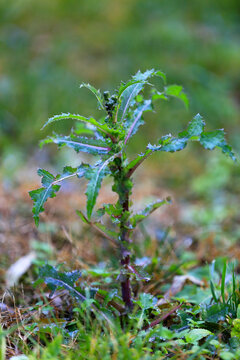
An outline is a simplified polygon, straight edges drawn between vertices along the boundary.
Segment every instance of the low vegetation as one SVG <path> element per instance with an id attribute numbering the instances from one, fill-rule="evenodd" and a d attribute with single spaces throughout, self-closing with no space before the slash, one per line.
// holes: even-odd
<path id="1" fill-rule="evenodd" d="M 131 196 L 133 187 L 132 176 L 148 157 L 156 152 L 176 152 L 184 149 L 189 142 L 195 141 L 208 150 L 219 148 L 232 160 L 236 160 L 231 148 L 226 142 L 223 130 L 206 131 L 204 119 L 198 114 L 190 121 L 185 130 L 174 136 L 170 134 L 161 137 L 154 145 L 148 144 L 146 149 L 132 160 L 128 159 L 126 149 L 129 141 L 143 123 L 143 115 L 153 110 L 153 102 L 159 99 L 165 101 L 171 96 L 178 97 L 187 106 L 187 98 L 181 86 L 166 84 L 166 76 L 160 71 L 150 70 L 143 73 L 139 72 L 126 83 L 121 83 L 118 89 L 111 95 L 107 92 L 103 94 L 88 84 L 82 84 L 96 96 L 102 116 L 97 120 L 74 114 L 62 114 L 51 117 L 45 125 L 68 119 L 78 120 L 69 136 L 53 134 L 40 144 L 56 143 L 60 148 L 66 146 L 78 152 L 86 152 L 98 158 L 96 162 L 82 163 L 77 167 L 65 166 L 62 173 L 55 176 L 42 168 L 37 172 L 42 178 L 42 187 L 29 193 L 34 202 L 33 213 L 36 225 L 39 226 L 39 214 L 43 212 L 47 199 L 55 197 L 62 181 L 74 177 L 87 179 L 87 191 L 86 214 L 81 210 L 76 211 L 85 227 L 89 227 L 100 235 L 91 252 L 98 253 L 98 261 L 86 265 L 87 260 L 75 269 L 70 269 L 71 264 L 57 264 L 46 248 L 38 248 L 33 272 L 30 276 L 35 280 L 35 287 L 38 300 L 27 307 L 11 307 L 6 305 L 1 314 L 2 331 L 0 335 L 2 359 L 10 358 L 10 349 L 17 349 L 15 359 L 74 359 L 138 359 L 240 359 L 240 287 L 236 261 L 228 262 L 226 257 L 219 257 L 207 264 L 197 262 L 192 253 L 180 248 L 172 237 L 168 227 L 159 234 L 157 247 L 148 257 L 138 249 L 140 244 L 137 238 L 142 233 L 141 249 L 153 249 L 150 238 L 147 234 L 144 225 L 150 215 L 155 216 L 155 211 L 162 206 L 172 206 L 170 197 L 154 201 L 138 212 L 133 211 L 134 204 Z M 112 189 L 117 195 L 116 203 L 103 204 L 95 211 L 97 199 L 104 177 L 112 178 Z M 206 177 L 193 182 L 195 192 L 201 194 L 201 183 L 205 189 L 212 186 L 219 189 L 226 185 L 227 177 L 222 183 L 215 182 L 211 167 Z M 218 170 L 226 174 L 229 170 L 229 161 Z M 99 240 L 108 243 L 105 254 L 100 248 Z M 161 91 L 158 84 L 160 79 L 163 83 Z M 176 256 L 173 257 L 173 245 Z M 212 243 L 212 250 L 217 248 Z"/>

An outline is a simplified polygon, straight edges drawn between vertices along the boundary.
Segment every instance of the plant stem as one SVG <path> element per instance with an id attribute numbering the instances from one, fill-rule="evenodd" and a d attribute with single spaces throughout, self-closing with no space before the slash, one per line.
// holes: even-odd
<path id="1" fill-rule="evenodd" d="M 120 225 L 120 253 L 121 261 L 120 259 L 122 269 L 121 270 L 121 280 L 122 298 L 124 302 L 127 311 L 131 310 L 133 306 L 132 299 L 131 289 L 130 276 L 128 273 L 128 267 L 130 263 L 130 257 L 131 255 L 129 247 L 130 242 L 129 235 L 128 226 L 128 222 L 126 214 L 129 210 L 129 204 L 130 188 L 126 185 L 128 180 L 124 172 L 124 169 L 122 165 L 122 160 L 119 169 L 120 180 L 118 180 L 120 184 L 121 191 L 118 192 L 119 198 L 119 202 L 122 207 L 122 213 Z"/>
<path id="2" fill-rule="evenodd" d="M 122 268 L 121 280 L 122 296 L 124 302 L 127 309 L 131 309 L 133 305 L 131 297 L 131 292 L 130 275 L 126 274 L 128 270 L 128 266 L 130 263 L 130 252 L 127 245 L 129 244 L 128 232 L 126 229 L 126 225 L 124 219 L 121 221 L 120 228 L 120 238 L 121 242 L 120 247 L 121 262 Z M 129 203 L 129 197 L 127 193 L 126 196 L 125 202 L 123 208 L 123 212 L 128 211 Z"/>

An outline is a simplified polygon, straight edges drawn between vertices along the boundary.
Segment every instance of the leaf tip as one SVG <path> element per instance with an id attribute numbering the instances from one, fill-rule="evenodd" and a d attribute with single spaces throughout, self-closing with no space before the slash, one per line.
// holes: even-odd
<path id="1" fill-rule="evenodd" d="M 39 216 L 35 216 L 34 214 L 33 218 L 34 217 L 35 226 L 38 228 L 39 224 Z"/>

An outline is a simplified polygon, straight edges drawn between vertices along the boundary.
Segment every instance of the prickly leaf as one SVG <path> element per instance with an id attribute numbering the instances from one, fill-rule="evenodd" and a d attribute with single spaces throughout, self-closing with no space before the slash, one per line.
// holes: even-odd
<path id="1" fill-rule="evenodd" d="M 205 132 L 202 133 L 200 138 L 200 142 L 202 146 L 206 149 L 212 150 L 216 148 L 217 147 L 221 149 L 223 153 L 229 155 L 235 162 L 236 158 L 231 147 L 226 143 L 224 130 L 220 128 L 220 130 Z"/>
<path id="2" fill-rule="evenodd" d="M 144 154 L 143 152 L 140 154 L 128 164 L 126 168 L 126 172 L 128 175 L 129 178 L 135 170 L 136 170 L 138 166 L 140 166 L 142 162 L 152 154 L 155 150 L 151 151 L 153 150 L 150 148 L 148 150 L 148 147 Z M 157 147 L 158 149 L 158 146 Z"/>
<path id="3" fill-rule="evenodd" d="M 121 104 L 118 110 L 117 117 L 117 121 L 119 122 L 123 122 L 127 114 L 127 112 L 132 102 L 138 93 L 142 90 L 144 86 L 144 82 L 140 82 L 136 83 L 127 87 L 123 92 L 121 100 Z"/>
<path id="4" fill-rule="evenodd" d="M 153 69 L 149 70 L 145 71 L 147 72 L 141 73 L 139 70 L 132 78 L 127 84 L 121 86 L 118 94 L 120 102 L 117 111 L 117 121 L 121 123 L 122 122 L 124 121 L 127 115 L 129 109 L 133 102 L 135 98 L 144 87 L 144 86 L 151 77 L 156 76 L 161 76 L 165 81 L 165 75 L 160 71 L 156 71 Z"/>
<path id="5" fill-rule="evenodd" d="M 151 77 L 156 76 L 161 77 L 166 83 L 166 75 L 162 71 L 153 69 L 149 69 L 151 70 L 147 70 L 143 73 L 140 71 L 139 71 L 131 78 L 136 81 L 146 81 L 150 79 Z"/>
<path id="6" fill-rule="evenodd" d="M 212 150 L 217 147 L 221 149 L 223 153 L 227 154 L 229 156 L 234 160 L 236 159 L 231 147 L 227 144 L 224 135 L 224 130 L 217 130 L 208 132 L 204 132 L 205 123 L 202 117 L 198 113 L 189 124 L 186 130 L 178 134 L 178 137 L 174 137 L 170 134 L 162 137 L 159 141 L 159 145 L 154 145 L 148 144 L 147 149 L 153 152 L 158 151 L 172 152 L 179 151 L 185 148 L 189 140 L 190 141 L 199 141 L 202 146 L 206 149 Z"/>
<path id="7" fill-rule="evenodd" d="M 83 88 L 84 87 L 88 89 L 94 94 L 97 99 L 98 103 L 100 109 L 105 110 L 104 105 L 104 100 L 103 96 L 100 91 L 101 90 L 97 89 L 88 83 L 89 84 L 85 83 L 82 83 L 80 86 L 80 88 Z"/>
<path id="8" fill-rule="evenodd" d="M 151 101 L 152 100 L 145 100 L 142 105 L 140 105 L 135 109 L 133 113 L 130 117 L 130 119 L 126 121 L 125 125 L 126 133 L 127 134 L 124 142 L 126 143 L 130 137 L 134 135 L 137 131 L 140 125 L 144 124 L 142 117 L 143 112 L 152 110 Z"/>
<path id="9" fill-rule="evenodd" d="M 85 296 L 80 293 L 75 287 L 75 283 L 81 276 L 81 272 L 77 270 L 69 272 L 61 272 L 59 271 L 54 267 L 48 264 L 41 268 L 40 267 L 39 276 L 41 280 L 42 278 L 51 291 L 51 295 L 54 295 L 53 294 L 58 287 L 63 288 L 69 291 L 70 294 L 78 300 L 82 302 L 82 301 L 86 300 Z"/>
<path id="10" fill-rule="evenodd" d="M 138 305 L 144 310 L 150 309 L 155 307 L 156 303 L 157 303 L 157 299 L 152 295 L 148 293 L 141 293 L 137 302 Z"/>
<path id="11" fill-rule="evenodd" d="M 189 122 L 186 132 L 187 130 L 187 135 L 188 137 L 197 136 L 201 135 L 204 130 L 205 126 L 205 122 L 200 114 L 198 114 Z"/>
<path id="12" fill-rule="evenodd" d="M 45 145 L 47 143 L 51 143 L 51 142 L 56 144 L 60 147 L 65 146 L 72 148 L 78 153 L 79 152 L 85 152 L 90 154 L 95 155 L 107 154 L 111 149 L 108 144 L 100 140 L 95 139 L 91 138 L 75 136 L 76 135 L 72 134 L 69 136 L 60 136 L 56 135 L 51 137 L 49 137 L 44 141 Z"/>
<path id="13" fill-rule="evenodd" d="M 119 235 L 115 232 L 109 229 L 103 224 L 99 222 L 92 222 L 86 218 L 86 216 L 81 211 L 77 210 L 76 212 L 79 217 L 80 217 L 83 222 L 89 225 L 91 225 L 95 228 L 97 228 L 102 234 L 102 235 L 107 237 L 108 238 L 112 238 L 110 239 L 114 242 L 117 242 L 118 236 Z"/>
<path id="14" fill-rule="evenodd" d="M 48 198 L 52 198 L 56 196 L 56 192 L 58 192 L 60 188 L 60 185 L 55 184 L 55 179 L 54 175 L 43 169 L 39 169 L 38 171 L 38 175 L 43 177 L 42 178 L 42 183 L 43 187 L 35 190 L 30 191 L 29 194 L 32 200 L 34 201 L 34 205 L 32 211 L 36 226 L 38 226 L 39 222 L 39 212 L 40 214 L 44 210 L 43 206 L 45 202 L 46 202 Z"/>
<path id="15" fill-rule="evenodd" d="M 144 220 L 147 217 L 157 209 L 162 206 L 166 204 L 170 204 L 171 203 L 171 199 L 168 197 L 167 199 L 155 201 L 154 203 L 150 204 L 147 206 L 141 211 L 133 215 L 130 219 L 131 225 L 135 228 L 137 224 Z"/>
<path id="16" fill-rule="evenodd" d="M 159 142 L 160 146 L 159 150 L 161 151 L 170 152 L 174 152 L 182 150 L 186 147 L 188 140 L 188 138 L 177 138 L 170 136 L 164 136 L 166 137 L 162 137 Z"/>
<path id="17" fill-rule="evenodd" d="M 63 113 L 59 115 L 56 115 L 48 119 L 48 120 L 44 125 L 42 129 L 46 127 L 48 125 L 54 122 L 63 120 L 67 120 L 71 119 L 84 122 L 90 124 L 94 126 L 100 131 L 108 135 L 114 135 L 118 134 L 118 131 L 113 129 L 110 129 L 106 124 L 102 124 L 97 121 L 93 118 L 87 118 L 83 116 L 76 114 L 67 113 Z"/>
<path id="18" fill-rule="evenodd" d="M 117 233 L 113 230 L 109 229 L 103 224 L 99 222 L 96 222 L 95 221 L 94 226 L 99 229 L 102 234 L 107 236 L 107 237 L 112 239 L 115 243 L 117 243 L 119 235 L 118 233 Z"/>
<path id="19" fill-rule="evenodd" d="M 48 198 L 52 198 L 55 197 L 57 192 L 59 191 L 60 187 L 59 183 L 64 180 L 71 177 L 76 176 L 80 178 L 84 175 L 87 166 L 83 164 L 77 168 L 73 168 L 69 166 L 64 167 L 62 174 L 58 174 L 56 177 L 49 172 L 43 169 L 38 169 L 38 175 L 43 177 L 41 181 L 43 186 L 43 187 L 29 192 L 30 197 L 34 201 L 34 205 L 32 211 L 36 226 L 38 226 L 39 222 L 39 214 L 44 211 L 44 205 Z"/>
<path id="20" fill-rule="evenodd" d="M 87 192 L 86 190 L 87 200 L 87 213 L 88 219 L 90 219 L 92 214 L 93 209 L 95 205 L 96 201 L 101 185 L 102 181 L 105 176 L 109 174 L 108 165 L 113 159 L 115 157 L 111 157 L 103 162 L 101 162 L 96 166 L 91 168 L 87 171 L 85 175 L 88 180 L 89 178 L 89 182 L 87 186 Z"/>

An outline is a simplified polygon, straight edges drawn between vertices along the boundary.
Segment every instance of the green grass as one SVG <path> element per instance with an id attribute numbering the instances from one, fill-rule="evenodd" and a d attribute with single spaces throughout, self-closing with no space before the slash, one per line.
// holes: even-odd
<path id="1" fill-rule="evenodd" d="M 198 285 L 184 286 L 185 292 L 181 291 L 172 298 L 168 304 L 156 306 L 158 296 L 153 296 L 144 292 L 138 293 L 132 314 L 120 316 L 116 306 L 109 302 L 100 301 L 98 297 L 80 304 L 66 294 L 56 293 L 52 300 L 46 299 L 32 307 L 17 313 L 15 323 L 0 333 L 0 343 L 1 359 L 5 359 L 5 355 L 9 353 L 10 349 L 17 349 L 19 353 L 25 354 L 26 359 L 85 359 L 96 360 L 100 358 L 104 360 L 120 359 L 177 359 L 240 359 L 240 353 L 238 349 L 240 343 L 240 293 L 239 276 L 235 273 L 233 264 L 228 264 L 225 258 L 219 258 L 210 266 L 208 279 L 206 284 L 207 267 L 194 268 L 195 274 L 204 274 L 205 286 L 199 288 L 195 302 L 192 293 L 192 288 Z M 116 292 L 112 298 L 120 307 L 121 301 Z M 104 287 L 110 281 L 101 278 L 97 280 Z M 60 302 L 60 309 L 57 310 L 56 301 Z M 91 307 L 93 302 L 98 310 L 96 311 Z M 87 271 L 82 281 L 87 277 Z M 169 270 L 164 275 L 169 274 Z"/>

